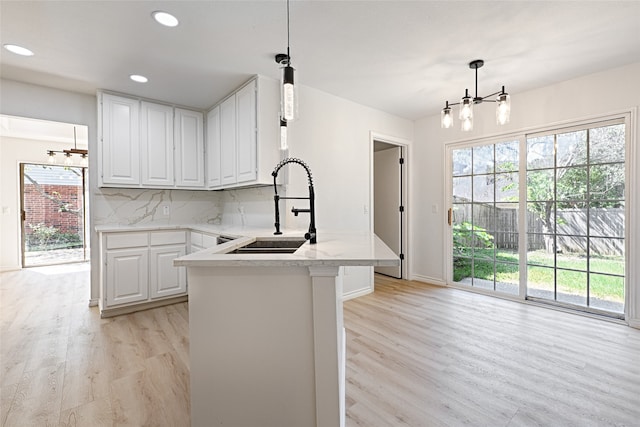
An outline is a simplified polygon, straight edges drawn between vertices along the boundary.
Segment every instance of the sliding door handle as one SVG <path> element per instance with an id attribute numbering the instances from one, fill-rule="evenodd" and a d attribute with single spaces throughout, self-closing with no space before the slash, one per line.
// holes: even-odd
<path id="1" fill-rule="evenodd" d="M 449 208 L 448 211 L 448 225 L 451 226 L 452 224 L 452 208 Z"/>

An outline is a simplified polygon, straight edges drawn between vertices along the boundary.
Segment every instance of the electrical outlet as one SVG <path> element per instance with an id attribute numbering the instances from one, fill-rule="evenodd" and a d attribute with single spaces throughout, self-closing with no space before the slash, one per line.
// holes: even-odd
<path id="1" fill-rule="evenodd" d="M 170 214 L 170 206 L 168 205 L 163 205 L 163 215 L 165 216 L 169 216 Z"/>

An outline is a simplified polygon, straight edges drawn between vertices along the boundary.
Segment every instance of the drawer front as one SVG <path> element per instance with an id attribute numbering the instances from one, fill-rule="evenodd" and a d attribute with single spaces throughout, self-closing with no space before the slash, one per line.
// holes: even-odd
<path id="1" fill-rule="evenodd" d="M 186 231 L 182 230 L 177 231 L 168 231 L 152 232 L 150 236 L 151 241 L 150 243 L 152 246 L 157 245 L 182 244 L 186 244 Z"/>
<path id="2" fill-rule="evenodd" d="M 132 233 L 110 233 L 106 235 L 106 249 L 117 249 L 124 248 L 141 247 L 148 246 L 149 240 L 149 234 L 146 232 L 136 232 Z"/>

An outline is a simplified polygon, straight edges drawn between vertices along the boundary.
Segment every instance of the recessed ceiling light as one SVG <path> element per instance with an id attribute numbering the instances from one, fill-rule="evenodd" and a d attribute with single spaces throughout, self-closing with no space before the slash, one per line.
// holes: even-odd
<path id="1" fill-rule="evenodd" d="M 160 11 L 156 11 L 152 13 L 152 17 L 159 23 L 165 26 L 172 27 L 177 26 L 179 22 L 176 17 L 166 12 Z"/>
<path id="2" fill-rule="evenodd" d="M 148 82 L 148 78 L 145 77 L 145 76 L 133 74 L 134 75 L 130 75 L 130 79 L 136 82 L 143 83 L 144 83 Z"/>
<path id="3" fill-rule="evenodd" d="M 34 54 L 32 51 L 26 48 L 17 45 L 9 44 L 4 44 L 4 48 L 9 51 L 16 54 L 24 56 L 33 56 Z"/>

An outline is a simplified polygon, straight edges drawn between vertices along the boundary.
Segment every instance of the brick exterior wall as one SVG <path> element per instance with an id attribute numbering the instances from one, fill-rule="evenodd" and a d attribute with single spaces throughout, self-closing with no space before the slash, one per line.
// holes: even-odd
<path id="1" fill-rule="evenodd" d="M 49 226 L 53 226 L 61 233 L 73 233 L 83 235 L 82 213 L 80 210 L 80 216 L 73 212 L 68 212 L 57 203 L 45 197 L 37 190 L 35 185 L 25 183 L 24 190 L 24 203 L 26 215 L 25 222 L 25 233 L 30 235 L 32 231 L 28 224 L 34 224 L 43 223 Z M 67 185 L 48 185 L 46 184 L 39 187 L 47 194 L 63 202 L 71 210 L 76 211 L 82 209 L 82 187 Z"/>

